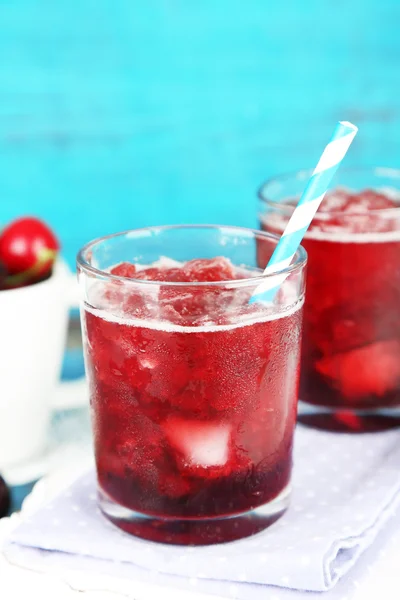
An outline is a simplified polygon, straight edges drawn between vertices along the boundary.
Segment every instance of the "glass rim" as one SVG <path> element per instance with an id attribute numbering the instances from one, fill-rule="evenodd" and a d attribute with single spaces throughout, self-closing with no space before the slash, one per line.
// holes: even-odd
<path id="1" fill-rule="evenodd" d="M 307 263 L 307 254 L 304 248 L 300 245 L 295 254 L 294 262 L 286 268 L 266 274 L 262 273 L 256 276 L 243 279 L 224 280 L 208 282 L 181 282 L 137 279 L 113 274 L 108 271 L 95 267 L 87 260 L 86 255 L 97 245 L 105 241 L 134 234 L 144 234 L 145 232 L 156 233 L 177 229 L 230 230 L 238 232 L 246 232 L 246 238 L 250 232 L 255 238 L 268 239 L 277 243 L 281 236 L 259 230 L 237 226 L 205 224 L 183 224 L 177 225 L 151 226 L 123 231 L 96 238 L 84 245 L 77 254 L 77 265 L 85 272 L 100 278 L 123 283 L 146 286 L 196 287 L 243 287 L 251 285 L 256 285 L 267 278 L 273 277 L 279 274 L 288 274 L 301 270 Z"/>
<path id="2" fill-rule="evenodd" d="M 314 169 L 298 169 L 273 176 L 265 180 L 259 187 L 257 191 L 258 198 L 266 205 L 277 210 L 286 215 L 291 215 L 294 207 L 284 202 L 280 201 L 271 200 L 266 197 L 264 191 L 267 187 L 276 183 L 282 183 L 287 180 L 292 179 L 298 179 L 306 184 Z M 398 179 L 400 186 L 400 169 L 392 167 L 360 165 L 345 167 L 341 167 L 339 173 L 347 173 L 367 172 L 377 177 L 384 177 Z M 351 216 L 365 215 L 366 211 L 353 211 L 333 210 L 320 213 L 316 213 L 313 219 L 324 218 L 320 215 L 340 216 L 353 217 Z M 391 208 L 370 209 L 366 212 L 377 214 L 386 214 L 389 216 L 400 211 L 400 206 Z"/>

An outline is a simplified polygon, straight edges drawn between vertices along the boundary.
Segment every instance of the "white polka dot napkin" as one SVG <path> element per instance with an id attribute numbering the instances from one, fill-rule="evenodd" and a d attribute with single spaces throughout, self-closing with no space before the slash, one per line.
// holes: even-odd
<path id="1" fill-rule="evenodd" d="M 292 506 L 283 517 L 267 530 L 247 539 L 223 545 L 189 548 L 149 543 L 125 534 L 108 522 L 97 510 L 94 473 L 89 473 L 77 481 L 48 507 L 44 507 L 11 534 L 12 551 L 33 549 L 51 550 L 51 560 L 57 562 L 72 560 L 83 568 L 111 568 L 130 569 L 132 574 L 138 570 L 174 580 L 202 582 L 205 587 L 223 585 L 240 590 L 236 598 L 256 598 L 253 592 L 271 586 L 313 591 L 330 590 L 353 565 L 361 554 L 373 541 L 387 519 L 393 514 L 400 499 L 400 435 L 398 431 L 359 435 L 332 434 L 298 426 L 296 435 Z"/>

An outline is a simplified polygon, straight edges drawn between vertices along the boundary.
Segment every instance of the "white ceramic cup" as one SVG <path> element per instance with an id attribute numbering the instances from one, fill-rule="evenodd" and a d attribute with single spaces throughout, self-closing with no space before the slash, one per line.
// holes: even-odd
<path id="1" fill-rule="evenodd" d="M 59 261 L 55 266 L 52 276 L 47 280 L 40 283 L 12 290 L 0 290 L 0 469 L 20 464 L 41 454 L 46 447 L 47 433 L 51 411 L 57 403 L 66 409 L 65 394 L 60 396 L 59 379 L 66 339 L 69 309 L 75 302 L 77 285 L 64 262 Z M 71 405 L 77 404 L 74 394 L 74 384 L 66 384 Z"/>

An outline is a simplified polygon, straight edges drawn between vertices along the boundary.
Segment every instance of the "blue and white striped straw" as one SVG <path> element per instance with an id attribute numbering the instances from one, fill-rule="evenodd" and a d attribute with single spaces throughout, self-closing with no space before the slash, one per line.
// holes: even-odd
<path id="1" fill-rule="evenodd" d="M 278 288 L 286 278 L 285 274 L 279 275 L 279 271 L 286 269 L 290 265 L 307 230 L 327 191 L 329 185 L 333 177 L 359 129 L 349 122 L 342 121 L 337 124 L 330 141 L 324 150 L 316 167 L 288 223 L 264 271 L 265 276 L 276 272 L 278 277 L 268 277 L 256 288 L 249 301 L 250 303 L 259 302 L 271 302 Z"/>

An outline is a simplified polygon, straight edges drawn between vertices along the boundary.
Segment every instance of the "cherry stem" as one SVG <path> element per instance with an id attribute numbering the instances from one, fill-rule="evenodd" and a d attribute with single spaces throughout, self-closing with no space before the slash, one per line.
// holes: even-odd
<path id="1" fill-rule="evenodd" d="M 57 255 L 57 250 L 54 250 L 46 248 L 42 248 L 39 252 L 37 256 L 37 260 L 35 264 L 31 267 L 23 272 L 8 276 L 4 280 L 4 284 L 7 286 L 13 287 L 22 283 L 23 283 L 34 276 L 40 273 L 42 266 L 50 261 L 52 265 Z"/>

